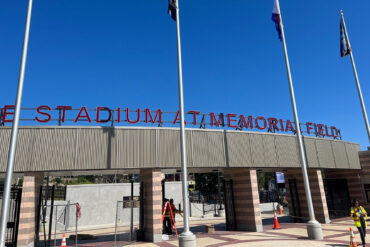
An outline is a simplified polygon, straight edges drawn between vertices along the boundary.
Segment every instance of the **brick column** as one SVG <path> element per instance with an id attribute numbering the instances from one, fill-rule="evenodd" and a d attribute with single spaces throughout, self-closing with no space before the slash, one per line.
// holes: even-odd
<path id="1" fill-rule="evenodd" d="M 23 180 L 22 195 L 20 209 L 19 227 L 18 232 L 17 246 L 22 247 L 26 247 L 34 246 L 36 221 L 37 219 L 37 212 L 38 208 L 39 196 L 40 187 L 42 183 L 43 179 L 43 172 L 30 172 L 24 174 Z"/>
<path id="2" fill-rule="evenodd" d="M 354 191 L 355 188 L 357 188 L 358 192 L 358 196 L 356 197 L 365 208 L 366 206 L 366 210 L 369 210 L 370 206 L 370 196 L 366 196 L 365 187 L 363 186 L 367 186 L 366 187 L 370 184 L 370 149 L 368 150 L 359 152 L 359 156 L 361 167 L 362 168 L 359 172 L 360 182 L 360 186 L 356 187 L 352 189 L 352 187 L 350 193 Z M 361 192 L 362 196 L 360 196 L 359 192 Z"/>
<path id="3" fill-rule="evenodd" d="M 308 169 L 308 173 L 309 181 L 311 192 L 312 199 L 316 220 L 322 223 L 330 223 L 330 219 L 327 205 L 325 191 L 322 177 L 321 170 L 313 169 Z M 306 195 L 303 181 L 303 177 L 301 169 L 290 169 L 285 173 L 286 181 L 286 186 L 290 212 L 291 216 L 297 216 L 293 214 L 292 204 L 288 180 L 291 179 L 296 179 L 298 196 L 299 198 L 300 211 L 302 215 L 304 221 L 307 221 L 309 218 Z"/>
<path id="4" fill-rule="evenodd" d="M 143 183 L 144 209 L 144 236 L 145 240 L 152 242 L 158 242 L 162 241 L 162 224 L 161 220 L 162 208 L 162 196 L 161 175 L 161 171 L 156 169 L 142 169 L 141 172 L 141 179 Z"/>
<path id="5" fill-rule="evenodd" d="M 257 175 L 256 171 L 248 168 L 230 168 L 224 170 L 225 177 L 232 179 L 233 183 L 234 200 L 236 221 L 236 226 L 238 230 L 261 232 L 263 231 L 262 221 L 260 207 L 260 203 L 258 189 Z"/>

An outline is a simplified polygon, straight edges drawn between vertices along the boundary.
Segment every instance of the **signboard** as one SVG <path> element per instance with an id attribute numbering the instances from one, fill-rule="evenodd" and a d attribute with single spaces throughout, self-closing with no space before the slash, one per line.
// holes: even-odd
<path id="1" fill-rule="evenodd" d="M 77 124 L 82 122 L 92 124 L 100 124 L 109 123 L 112 125 L 155 125 L 162 127 L 163 125 L 172 126 L 178 125 L 180 121 L 180 116 L 179 111 L 175 112 L 165 112 L 160 109 L 154 110 L 147 108 L 141 109 L 139 108 L 135 109 L 116 107 L 118 108 L 112 108 L 101 106 L 91 109 L 84 106 L 77 108 L 67 105 L 60 105 L 53 108 L 47 105 L 43 105 L 36 108 L 22 108 L 21 117 L 26 116 L 26 118 L 22 118 L 21 121 L 34 121 L 40 124 L 44 124 L 56 122 L 60 125 L 68 123 Z M 287 120 L 275 117 L 254 116 L 250 115 L 227 113 L 202 113 L 199 111 L 191 110 L 186 113 L 185 122 L 186 126 L 199 126 L 199 128 L 229 128 L 239 130 L 256 130 L 272 132 L 289 132 L 295 134 L 296 128 L 295 123 L 288 119 Z M 340 129 L 334 126 L 330 126 L 321 123 L 305 122 L 301 124 L 301 132 L 310 135 L 314 135 L 318 137 L 331 137 L 335 139 L 341 138 Z M 5 105 L 0 111 L 0 126 L 12 122 L 14 114 L 14 105 Z"/>
<path id="2" fill-rule="evenodd" d="M 285 183 L 285 178 L 284 173 L 280 172 L 276 172 L 276 177 L 277 181 L 276 181 L 278 184 Z"/>

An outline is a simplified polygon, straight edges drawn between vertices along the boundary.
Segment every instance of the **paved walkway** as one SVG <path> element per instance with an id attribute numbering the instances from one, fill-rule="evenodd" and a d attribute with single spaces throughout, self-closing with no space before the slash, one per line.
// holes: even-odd
<path id="1" fill-rule="evenodd" d="M 324 241 L 313 241 L 307 239 L 306 224 L 300 223 L 280 223 L 281 229 L 279 230 L 273 230 L 271 224 L 264 225 L 264 233 L 246 232 L 215 231 L 215 233 L 209 234 L 199 232 L 201 227 L 194 226 L 192 227 L 197 236 L 197 247 L 218 247 L 223 246 L 228 247 L 257 246 L 261 247 L 266 246 L 282 247 L 293 246 L 308 246 L 312 247 L 331 246 L 348 246 L 349 240 L 349 228 L 353 226 L 353 221 L 349 218 L 343 218 L 345 219 L 335 220 L 330 224 L 321 225 L 323 226 Z M 130 244 L 134 247 L 169 247 L 178 246 L 178 241 L 176 237 L 174 237 L 167 241 L 155 244 L 151 243 L 138 243 Z M 357 230 L 356 228 L 355 231 L 356 241 L 360 240 Z"/>
<path id="2" fill-rule="evenodd" d="M 197 247 L 218 247 L 222 246 L 229 247 L 240 247 L 244 246 L 259 247 L 267 246 L 280 247 L 286 247 L 290 246 L 297 247 L 303 247 L 307 246 L 314 247 L 331 247 L 348 246 L 349 240 L 349 228 L 353 227 L 357 243 L 360 243 L 360 237 L 357 231 L 353 226 L 353 221 L 349 218 L 333 220 L 331 224 L 323 224 L 324 241 L 313 241 L 307 239 L 306 224 L 302 223 L 284 223 L 288 217 L 282 217 L 279 219 L 281 230 L 272 230 L 272 220 L 265 216 L 264 223 L 264 232 L 260 233 L 248 232 L 225 231 L 225 226 L 224 219 L 212 219 L 200 221 L 193 221 L 191 225 L 191 230 L 197 235 Z M 83 247 L 93 247 L 95 246 L 110 247 L 114 246 L 114 232 L 105 230 L 98 234 L 93 234 L 98 237 L 96 240 L 86 241 L 80 241 L 78 246 Z M 149 247 L 171 247 L 178 246 L 178 240 L 176 236 L 171 236 L 170 240 L 155 244 L 142 242 L 131 243 L 127 241 L 119 241 L 116 246 Z M 214 224 L 216 229 L 215 233 L 209 234 L 205 233 L 205 224 Z M 128 239 L 128 234 L 121 231 L 120 240 Z M 74 246 L 74 241 L 67 240 L 68 246 Z M 179 232 L 183 231 L 180 227 Z"/>

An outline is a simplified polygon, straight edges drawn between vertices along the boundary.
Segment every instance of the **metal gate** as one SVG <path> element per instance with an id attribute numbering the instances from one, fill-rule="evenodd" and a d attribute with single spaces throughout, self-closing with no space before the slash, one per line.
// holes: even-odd
<path id="1" fill-rule="evenodd" d="M 296 223 L 298 222 L 302 222 L 302 216 L 301 212 L 300 203 L 299 197 L 297 189 L 297 183 L 296 179 L 290 179 L 288 180 L 289 186 L 290 197 L 292 208 L 292 212 L 289 214 L 294 217 L 292 217 L 292 221 Z"/>
<path id="2" fill-rule="evenodd" d="M 329 213 L 330 219 L 333 219 L 342 217 L 346 217 L 350 216 L 350 207 L 351 207 L 349 194 L 348 190 L 347 179 L 324 179 L 324 185 L 326 197 Z"/>
<path id="3" fill-rule="evenodd" d="M 41 226 L 43 230 L 42 234 L 43 236 L 43 242 L 45 247 L 47 247 L 51 246 L 52 236 L 51 238 L 52 231 L 52 227 L 54 204 L 55 187 L 54 185 L 52 186 L 41 186 L 40 188 L 39 201 L 39 205 L 37 217 L 36 226 L 35 232 L 37 233 L 36 236 L 35 246 L 40 246 L 40 238 L 39 234 L 40 230 L 40 223 L 42 224 Z M 49 214 L 50 212 L 49 219 L 49 223 L 47 220 L 47 212 L 48 206 L 50 207 Z M 50 205 L 48 205 L 48 200 L 50 200 Z"/>
<path id="4" fill-rule="evenodd" d="M 232 180 L 224 180 L 223 184 L 224 186 L 224 202 L 225 206 L 226 226 L 226 230 L 230 230 L 231 231 L 236 230 L 236 219 L 235 210 L 234 199 L 233 188 L 233 184 Z"/>
<path id="5" fill-rule="evenodd" d="M 10 247 L 16 247 L 17 245 L 18 228 L 19 224 L 20 207 L 21 201 L 22 192 L 22 188 L 17 187 L 13 187 L 12 189 L 11 187 L 10 199 L 9 212 L 7 226 L 6 235 L 5 246 Z M 1 199 L 3 199 L 3 188 L 2 188 L 0 196 Z"/>

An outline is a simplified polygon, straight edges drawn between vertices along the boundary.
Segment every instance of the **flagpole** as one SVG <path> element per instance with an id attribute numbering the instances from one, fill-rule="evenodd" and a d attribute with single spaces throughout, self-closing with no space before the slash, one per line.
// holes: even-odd
<path id="1" fill-rule="evenodd" d="M 182 69 L 181 41 L 180 35 L 179 6 L 179 0 L 176 0 L 176 19 L 177 41 L 178 63 L 178 78 L 179 96 L 180 118 L 180 128 L 181 150 L 181 156 L 182 178 L 182 191 L 184 207 L 183 211 L 184 219 L 184 228 L 183 232 L 179 235 L 179 247 L 189 247 L 196 246 L 196 238 L 194 234 L 190 231 L 189 222 L 189 199 L 188 195 L 187 168 L 187 161 L 186 142 L 184 110 L 183 84 Z"/>
<path id="2" fill-rule="evenodd" d="M 7 221 L 8 217 L 10 199 L 11 185 L 14 167 L 14 162 L 16 151 L 17 138 L 21 104 L 26 63 L 28 46 L 30 26 L 33 0 L 29 0 L 28 4 L 28 8 L 25 29 L 23 48 L 20 68 L 16 101 L 14 116 L 12 127 L 10 144 L 9 148 L 5 182 L 4 187 L 2 207 L 1 211 L 0 240 L 0 247 L 5 247 L 7 225 Z"/>
<path id="3" fill-rule="evenodd" d="M 288 55 L 284 31 L 282 18 L 280 10 L 279 1 L 277 0 L 277 5 L 280 21 L 279 23 L 282 35 L 282 41 L 283 45 L 286 64 L 286 68 L 287 72 L 292 105 L 293 111 L 296 127 L 296 131 L 301 160 L 302 162 L 302 171 L 305 190 L 307 201 L 308 210 L 309 216 L 309 220 L 307 224 L 308 239 L 322 240 L 323 238 L 321 224 L 315 219 L 315 215 L 313 206 L 312 199 L 307 170 L 306 156 L 300 127 L 300 123 L 298 117 L 295 96 L 292 79 L 289 60 Z"/>
<path id="4" fill-rule="evenodd" d="M 345 33 L 345 38 L 348 45 L 349 51 L 350 56 L 354 74 L 358 92 L 362 109 L 362 111 L 365 123 L 367 129 L 368 139 L 370 143 L 370 130 L 368 118 L 366 108 L 364 102 L 361 88 L 354 60 L 352 50 L 349 39 L 345 23 L 343 12 L 344 11 L 340 10 L 342 20 Z"/>

